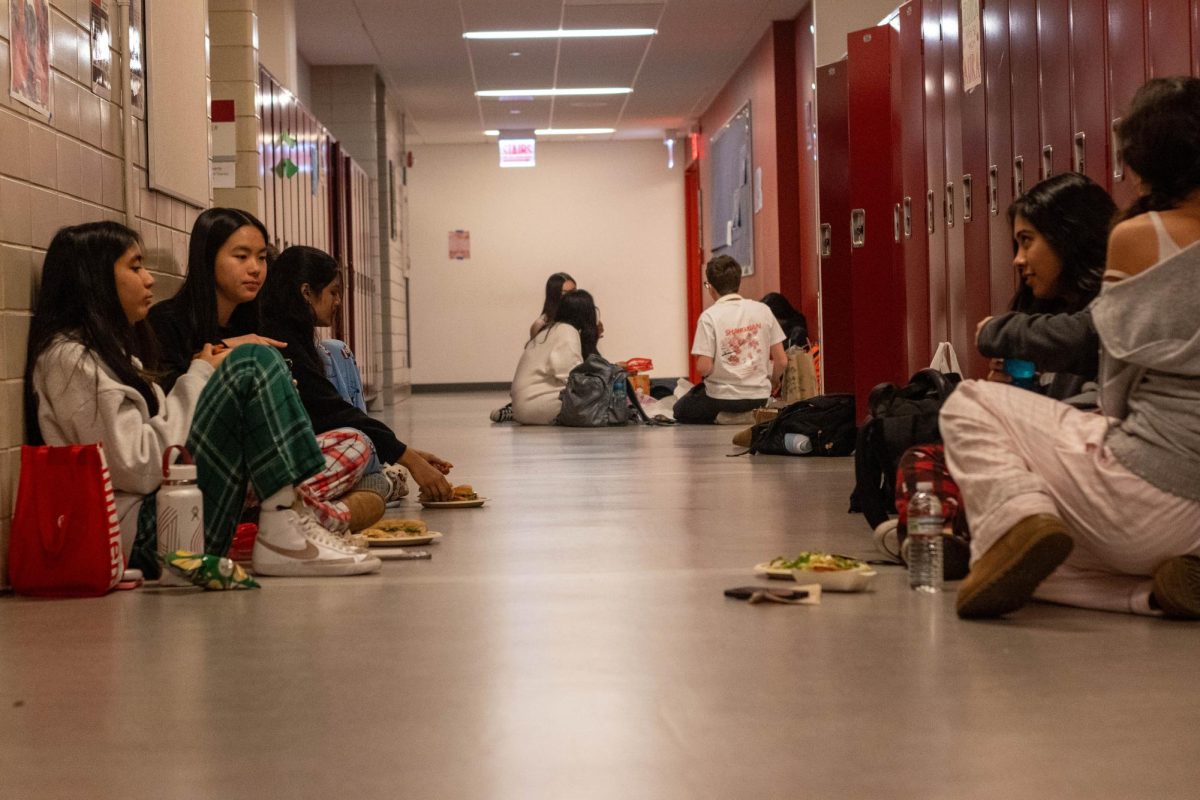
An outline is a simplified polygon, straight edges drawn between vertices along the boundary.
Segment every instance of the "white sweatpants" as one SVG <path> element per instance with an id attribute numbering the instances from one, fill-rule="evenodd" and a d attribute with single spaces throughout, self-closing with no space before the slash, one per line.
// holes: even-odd
<path id="1" fill-rule="evenodd" d="M 940 421 L 950 473 L 961 489 L 972 536 L 972 562 L 977 560 L 1018 521 L 1034 514 L 1052 514 L 1063 520 L 1076 544 L 1069 558 L 1034 592 L 1037 599 L 1093 609 L 1152 614 L 1149 604 L 1153 570 L 1170 557 L 1200 553 L 1200 502 L 1184 499 L 1156 488 L 1118 463 L 1104 442 L 1110 421 L 1099 414 L 1083 412 L 1034 392 L 995 382 L 967 381 L 960 384 L 942 409 Z"/>

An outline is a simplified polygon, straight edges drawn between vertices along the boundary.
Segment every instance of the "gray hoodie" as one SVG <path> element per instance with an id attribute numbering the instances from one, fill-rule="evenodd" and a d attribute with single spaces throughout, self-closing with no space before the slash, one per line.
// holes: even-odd
<path id="1" fill-rule="evenodd" d="M 1106 440 L 1114 455 L 1125 467 L 1157 487 L 1184 498 L 1200 501 L 1200 243 L 1196 243 L 1140 274 L 1106 287 L 1092 305 L 1092 318 L 1103 345 L 1100 368 L 1101 407 L 1105 415 L 1115 420 Z"/>

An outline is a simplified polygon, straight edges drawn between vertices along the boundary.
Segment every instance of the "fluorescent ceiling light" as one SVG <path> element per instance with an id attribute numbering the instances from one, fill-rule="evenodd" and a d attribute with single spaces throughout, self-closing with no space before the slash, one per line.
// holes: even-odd
<path id="1" fill-rule="evenodd" d="M 609 95 L 627 94 L 632 92 L 632 88 L 576 88 L 572 89 L 556 88 L 548 89 L 518 89 L 484 90 L 475 92 L 476 97 L 497 97 L 497 98 L 518 96 L 529 97 L 564 96 Z"/>
<path id="2" fill-rule="evenodd" d="M 533 132 L 537 136 L 570 135 L 602 135 L 615 133 L 615 128 L 574 128 L 570 129 L 538 129 Z M 498 130 L 485 130 L 483 135 L 490 136 L 499 136 L 501 132 Z"/>
<path id="3" fill-rule="evenodd" d="M 509 31 L 483 31 L 465 32 L 462 38 L 482 40 L 516 39 L 596 38 L 611 37 L 627 37 L 648 36 L 656 34 L 656 29 L 648 28 L 614 28 L 612 29 L 560 29 Z"/>

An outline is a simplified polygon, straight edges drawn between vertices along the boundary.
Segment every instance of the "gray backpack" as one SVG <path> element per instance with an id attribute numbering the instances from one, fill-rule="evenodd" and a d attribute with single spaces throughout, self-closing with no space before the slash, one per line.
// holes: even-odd
<path id="1" fill-rule="evenodd" d="M 569 372 L 566 388 L 561 393 L 562 406 L 556 421 L 559 425 L 574 427 L 601 427 L 626 425 L 631 416 L 625 368 L 611 364 L 600 355 L 593 354 Z"/>

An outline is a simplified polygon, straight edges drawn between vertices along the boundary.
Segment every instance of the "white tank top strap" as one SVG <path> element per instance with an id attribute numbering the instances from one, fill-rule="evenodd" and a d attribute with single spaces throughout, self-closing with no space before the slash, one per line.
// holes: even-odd
<path id="1" fill-rule="evenodd" d="M 1159 251 L 1159 261 L 1165 260 L 1179 253 L 1182 249 L 1170 235 L 1167 231 L 1159 213 L 1151 210 L 1148 214 L 1156 231 Z"/>

